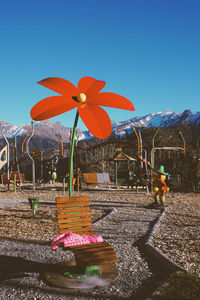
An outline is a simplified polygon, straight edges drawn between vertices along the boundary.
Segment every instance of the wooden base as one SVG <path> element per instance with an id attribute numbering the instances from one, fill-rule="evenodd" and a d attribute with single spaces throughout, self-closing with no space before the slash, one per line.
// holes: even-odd
<path id="1" fill-rule="evenodd" d="M 83 280 L 71 279 L 64 276 L 64 272 L 69 272 L 73 273 L 73 271 L 76 272 L 77 268 L 76 269 L 76 264 L 74 260 L 70 260 L 70 261 L 61 262 L 61 263 L 55 265 L 55 272 L 52 268 L 52 270 L 53 271 L 44 273 L 44 278 L 47 283 L 54 286 L 72 289 L 88 289 L 96 287 L 101 287 L 109 285 L 116 279 L 117 275 L 117 269 L 112 265 L 108 264 L 102 265 L 98 265 L 99 270 L 100 268 L 100 273 L 99 277 L 93 277 Z M 60 266 L 60 271 L 59 269 Z"/>

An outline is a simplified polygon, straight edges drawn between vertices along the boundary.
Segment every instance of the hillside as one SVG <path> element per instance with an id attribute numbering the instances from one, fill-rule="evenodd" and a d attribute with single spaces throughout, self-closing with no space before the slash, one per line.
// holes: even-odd
<path id="1" fill-rule="evenodd" d="M 133 146 L 127 148 L 128 153 L 135 156 L 137 151 L 137 140 L 132 128 L 135 128 L 142 133 L 143 147 L 150 153 L 152 146 L 152 139 L 158 127 L 160 127 L 160 130 L 156 137 L 155 146 L 163 147 L 170 146 L 183 147 L 183 142 L 179 133 L 181 131 L 185 139 L 186 146 L 188 150 L 195 154 L 197 146 L 197 141 L 200 135 L 200 112 L 191 112 L 190 110 L 186 110 L 182 113 L 173 112 L 169 110 L 165 110 L 164 112 L 154 113 L 146 115 L 142 117 L 136 117 L 118 123 L 112 122 L 112 126 L 113 130 L 111 135 L 108 140 L 125 140 Z M 71 128 L 63 126 L 60 122 L 53 122 L 49 120 L 38 122 L 34 123 L 34 135 L 30 142 L 30 149 L 41 149 L 47 154 L 52 152 L 59 154 L 60 150 L 60 143 L 56 135 L 57 132 L 64 144 L 64 149 L 69 149 L 70 134 Z M 31 125 L 15 126 L 4 121 L 0 121 L 0 132 L 4 133 L 10 144 L 12 150 L 14 147 L 14 138 L 17 137 L 17 144 L 18 152 L 21 152 L 21 145 L 26 135 L 30 136 L 32 129 Z M 89 147 L 103 142 L 106 140 L 100 140 L 93 137 L 89 132 L 78 129 L 76 134 L 79 138 L 78 146 Z M 0 148 L 4 148 L 5 142 L 1 134 L 0 143 Z M 26 144 L 25 142 L 24 151 L 26 150 Z"/>

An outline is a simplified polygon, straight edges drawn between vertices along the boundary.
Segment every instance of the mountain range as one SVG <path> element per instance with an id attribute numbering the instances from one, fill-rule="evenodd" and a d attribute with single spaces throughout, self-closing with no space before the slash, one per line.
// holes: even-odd
<path id="1" fill-rule="evenodd" d="M 192 112 L 189 109 L 184 111 L 183 113 L 175 112 L 171 111 L 167 109 L 166 111 L 148 114 L 144 116 L 134 117 L 117 123 L 112 121 L 112 133 L 111 137 L 115 139 L 120 139 L 124 138 L 127 134 L 131 134 L 133 132 L 133 128 L 143 129 L 153 127 L 168 127 L 176 125 L 191 125 L 195 127 L 200 127 L 200 111 Z M 71 128 L 63 126 L 60 122 L 53 122 L 49 120 L 34 122 L 34 136 L 39 137 L 45 139 L 50 139 L 55 141 L 59 141 L 55 134 L 58 134 L 64 143 L 68 143 L 70 139 Z M 5 121 L 0 121 L 0 139 L 4 133 L 8 139 L 17 136 L 30 135 L 32 131 L 32 125 L 26 125 L 16 126 L 9 123 Z M 87 140 L 93 138 L 93 137 L 89 131 L 82 131 L 81 129 L 77 129 L 77 135 L 80 140 Z"/>

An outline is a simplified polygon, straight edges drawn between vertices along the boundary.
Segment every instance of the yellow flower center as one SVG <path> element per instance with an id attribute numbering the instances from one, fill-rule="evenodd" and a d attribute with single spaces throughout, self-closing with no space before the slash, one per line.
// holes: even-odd
<path id="1" fill-rule="evenodd" d="M 78 102 L 84 103 L 86 100 L 86 95 L 84 93 L 80 93 L 77 97 L 77 99 L 80 101 Z"/>

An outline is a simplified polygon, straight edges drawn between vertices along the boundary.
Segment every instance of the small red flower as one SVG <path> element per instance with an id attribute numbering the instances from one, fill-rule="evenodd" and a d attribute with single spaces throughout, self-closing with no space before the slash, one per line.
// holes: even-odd
<path id="1" fill-rule="evenodd" d="M 61 78 L 50 77 L 43 80 L 38 83 L 62 95 L 48 97 L 40 101 L 32 108 L 30 113 L 33 120 L 45 120 L 63 113 L 77 107 L 79 115 L 86 126 L 93 135 L 98 138 L 103 139 L 107 138 L 112 133 L 112 128 L 110 119 L 107 113 L 98 105 L 117 108 L 134 111 L 135 110 L 133 104 L 127 99 L 122 96 L 112 93 L 105 92 L 99 93 L 105 85 L 104 81 L 97 80 L 91 77 L 84 77 L 79 80 L 77 88 L 70 82 Z"/>

